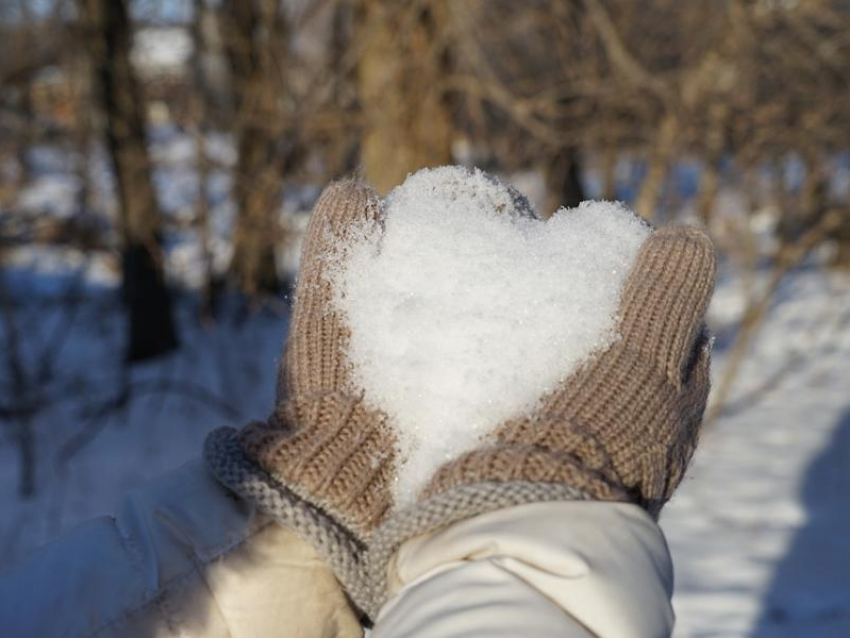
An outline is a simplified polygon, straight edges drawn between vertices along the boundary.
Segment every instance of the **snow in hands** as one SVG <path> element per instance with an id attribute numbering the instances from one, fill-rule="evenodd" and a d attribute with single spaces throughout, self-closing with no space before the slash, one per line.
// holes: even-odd
<path id="1" fill-rule="evenodd" d="M 537 402 L 593 354 L 609 347 L 618 336 L 616 313 L 623 281 L 651 228 L 619 203 L 586 202 L 574 209 L 561 209 L 547 221 L 539 221 L 521 194 L 481 171 L 447 166 L 414 173 L 386 197 L 384 227 L 364 227 L 354 242 L 338 247 L 329 267 L 338 309 L 344 314 L 351 332 L 348 355 L 354 384 L 363 390 L 367 401 L 387 414 L 397 434 L 399 457 L 402 463 L 394 494 L 397 506 L 409 505 L 439 465 L 474 448 L 485 435 L 509 418 L 534 411 Z"/>

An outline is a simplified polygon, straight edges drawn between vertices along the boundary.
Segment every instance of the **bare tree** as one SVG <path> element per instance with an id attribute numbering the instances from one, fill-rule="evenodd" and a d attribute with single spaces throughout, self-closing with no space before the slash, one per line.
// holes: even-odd
<path id="1" fill-rule="evenodd" d="M 193 6 L 195 18 L 191 25 L 191 32 L 193 44 L 193 53 L 191 61 L 192 73 L 192 90 L 189 97 L 189 111 L 192 122 L 191 129 L 195 144 L 196 166 L 198 177 L 198 190 L 196 204 L 196 224 L 203 265 L 202 313 L 208 316 L 215 311 L 218 283 L 213 268 L 213 258 L 210 245 L 211 241 L 210 208 L 207 191 L 211 166 L 207 151 L 206 136 L 209 132 L 210 118 L 206 107 L 211 93 L 209 89 L 204 63 L 208 54 L 208 31 L 214 18 L 212 11 L 205 0 L 194 0 Z"/>
<path id="2" fill-rule="evenodd" d="M 225 48 L 231 66 L 233 95 L 236 111 L 234 129 L 238 151 L 234 190 L 237 207 L 237 218 L 231 271 L 242 291 L 249 295 L 264 291 L 276 291 L 279 285 L 275 257 L 275 245 L 280 234 L 277 218 L 281 206 L 282 184 L 286 161 L 284 114 L 285 81 L 287 64 L 287 25 L 282 4 L 279 0 L 226 0 L 223 4 L 222 29 Z"/>
<path id="3" fill-rule="evenodd" d="M 426 2 L 386 0 L 362 0 L 358 6 L 357 41 L 360 48 L 357 72 L 358 90 L 362 111 L 361 156 L 366 176 L 379 192 L 385 192 L 402 181 L 409 172 L 425 167 L 445 164 L 451 162 L 452 120 L 446 97 L 445 78 L 448 68 L 448 39 L 451 31 L 448 0 L 430 0 Z"/>
<path id="4" fill-rule="evenodd" d="M 547 213 L 552 213 L 562 206 L 567 207 L 575 207 L 586 199 L 584 190 L 581 180 L 581 168 L 578 149 L 568 145 L 563 147 L 548 160 L 545 171 L 548 199 L 546 207 Z"/>
<path id="5" fill-rule="evenodd" d="M 81 35 L 87 49 L 93 75 L 93 87 L 104 117 L 107 146 L 116 178 L 121 220 L 123 292 L 129 320 L 129 337 L 126 354 L 130 361 L 139 361 L 160 355 L 176 348 L 178 342 L 165 280 L 161 241 L 162 219 L 153 185 L 146 142 L 144 105 L 139 84 L 130 61 L 131 33 L 126 0 L 78 0 Z"/>
<path id="6" fill-rule="evenodd" d="M 17 444 L 20 457 L 19 494 L 24 497 L 30 497 L 35 493 L 36 471 L 36 444 L 32 418 L 35 411 L 30 395 L 30 390 L 21 351 L 21 341 L 15 316 L 13 303 L 6 291 L 5 282 L 5 273 L 0 270 L 0 323 L 2 327 L 4 358 L 3 363 L 10 381 L 11 391 L 18 405 L 3 408 L 0 417 L 13 423 L 12 438 Z M 2 263 L 3 247 L 0 243 L 0 263 Z"/>

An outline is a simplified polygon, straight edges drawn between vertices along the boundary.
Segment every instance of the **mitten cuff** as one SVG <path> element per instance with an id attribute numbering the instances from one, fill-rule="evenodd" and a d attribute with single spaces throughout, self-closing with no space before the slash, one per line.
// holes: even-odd
<path id="1" fill-rule="evenodd" d="M 380 414 L 365 407 L 362 401 L 338 392 L 311 397 L 293 397 L 284 401 L 269 423 L 255 423 L 245 427 L 238 435 L 242 448 L 264 471 L 301 497 L 323 508 L 361 537 L 367 537 L 391 505 L 390 483 L 393 475 L 393 439 Z"/>
<path id="2" fill-rule="evenodd" d="M 222 485 L 284 526 L 294 531 L 308 541 L 331 568 L 360 612 L 366 616 L 374 594 L 363 563 L 366 551 L 363 539 L 358 538 L 331 515 L 292 491 L 269 475 L 246 455 L 240 444 L 237 431 L 230 427 L 221 427 L 208 434 L 204 444 L 204 460 L 209 470 Z"/>
<path id="3" fill-rule="evenodd" d="M 511 443 L 499 443 L 493 446 L 477 449 L 443 465 L 434 476 L 422 495 L 427 498 L 460 486 L 479 483 L 509 483 L 522 482 L 534 484 L 558 483 L 580 491 L 596 500 L 635 502 L 634 498 L 612 475 L 612 471 L 603 465 L 604 459 L 599 460 L 596 467 L 588 467 L 589 458 L 576 456 L 569 451 L 546 449 L 538 445 Z"/>

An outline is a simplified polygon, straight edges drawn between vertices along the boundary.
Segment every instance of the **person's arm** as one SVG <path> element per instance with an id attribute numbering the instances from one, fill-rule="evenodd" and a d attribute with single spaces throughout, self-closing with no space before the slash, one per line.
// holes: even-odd
<path id="1" fill-rule="evenodd" d="M 587 638 L 670 636 L 674 620 L 670 602 L 673 586 L 672 565 L 665 540 L 657 524 L 641 509 L 629 504 L 572 501 L 533 504 L 504 509 L 459 522 L 436 533 L 415 538 L 403 544 L 389 565 L 390 598 L 379 614 L 372 638 L 439 636 L 443 637 L 516 636 Z"/>
<path id="2" fill-rule="evenodd" d="M 0 575 L 0 623 L 5 637 L 50 636 L 261 636 L 266 635 L 361 636 L 362 630 L 333 574 L 311 546 L 295 534 L 264 517 L 221 487 L 199 461 L 191 462 L 126 497 L 116 517 L 104 517 L 85 523 L 34 553 L 27 560 Z"/>

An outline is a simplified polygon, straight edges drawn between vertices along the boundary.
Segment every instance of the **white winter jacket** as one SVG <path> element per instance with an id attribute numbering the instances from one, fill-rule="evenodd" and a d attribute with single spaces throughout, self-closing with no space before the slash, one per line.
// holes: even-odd
<path id="1" fill-rule="evenodd" d="M 335 578 L 310 545 L 230 495 L 195 460 L 128 497 L 116 517 L 96 519 L 67 534 L 0 576 L 0 633 L 7 637 L 106 636 L 252 636 L 360 636 L 361 628 Z M 664 537 L 654 521 L 641 510 L 631 505 L 590 502 L 562 502 L 521 506 L 486 514 L 403 544 L 389 568 L 391 598 L 382 610 L 372 633 L 373 638 L 468 636 L 666 636 L 672 632 L 672 567 Z"/>

